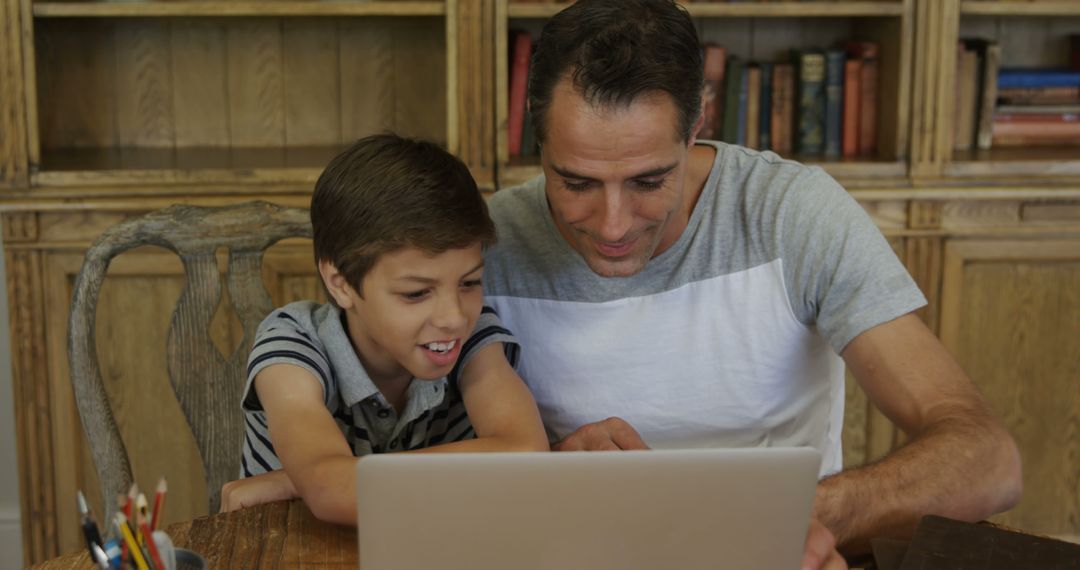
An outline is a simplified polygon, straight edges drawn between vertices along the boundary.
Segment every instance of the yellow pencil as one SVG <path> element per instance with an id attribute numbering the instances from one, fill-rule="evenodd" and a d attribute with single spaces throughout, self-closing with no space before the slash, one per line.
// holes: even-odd
<path id="1" fill-rule="evenodd" d="M 125 542 L 129 545 L 129 550 L 138 570 L 150 570 L 147 562 L 132 532 L 127 519 L 123 513 L 117 513 L 115 518 L 116 523 Z"/>

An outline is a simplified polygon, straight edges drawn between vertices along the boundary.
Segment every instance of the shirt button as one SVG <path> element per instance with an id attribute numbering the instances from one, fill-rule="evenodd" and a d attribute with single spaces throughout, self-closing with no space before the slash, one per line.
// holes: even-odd
<path id="1" fill-rule="evenodd" d="M 396 449 L 398 445 L 398 443 L 395 439 L 395 441 L 390 442 L 389 447 L 392 449 Z"/>
<path id="2" fill-rule="evenodd" d="M 384 418 L 388 417 L 390 413 L 388 409 L 384 408 L 380 409 L 377 413 L 378 418 Z"/>

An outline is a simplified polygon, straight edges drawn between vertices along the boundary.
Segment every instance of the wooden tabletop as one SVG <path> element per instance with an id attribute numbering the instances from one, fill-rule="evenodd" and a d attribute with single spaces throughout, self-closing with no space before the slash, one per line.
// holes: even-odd
<path id="1" fill-rule="evenodd" d="M 323 569 L 346 568 L 354 570 L 358 567 L 357 535 L 355 528 L 336 525 L 317 520 L 300 500 L 272 503 L 229 513 L 213 515 L 172 525 L 167 530 L 176 545 L 198 552 L 206 558 L 211 569 L 226 568 L 253 568 L 268 569 L 313 566 Z M 38 570 L 53 570 L 94 569 L 87 554 L 83 552 L 54 559 L 33 567 Z"/>

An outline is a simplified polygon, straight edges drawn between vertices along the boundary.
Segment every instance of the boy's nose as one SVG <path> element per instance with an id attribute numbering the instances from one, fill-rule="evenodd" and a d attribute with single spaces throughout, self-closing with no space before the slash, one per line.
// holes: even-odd
<path id="1" fill-rule="evenodd" d="M 457 295 L 448 295 L 440 299 L 436 306 L 434 314 L 432 316 L 432 324 L 440 329 L 451 331 L 457 331 L 465 327 L 467 323 L 467 318 L 464 312 L 462 304 Z"/>

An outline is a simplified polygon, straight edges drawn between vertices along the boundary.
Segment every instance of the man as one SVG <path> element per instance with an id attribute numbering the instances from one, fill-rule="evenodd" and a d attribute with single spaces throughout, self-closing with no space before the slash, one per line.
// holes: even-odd
<path id="1" fill-rule="evenodd" d="M 812 445 L 825 457 L 813 513 L 847 553 L 865 551 L 869 537 L 910 534 L 919 517 L 930 512 L 972 521 L 1011 507 L 1020 494 L 1020 464 L 1015 444 L 955 361 L 913 312 L 926 301 L 866 214 L 824 171 L 736 146 L 695 140 L 702 121 L 702 60 L 694 23 L 671 0 L 581 0 L 546 23 L 530 68 L 529 103 L 542 153 L 543 177 L 496 194 L 489 203 L 500 241 L 486 256 L 485 294 L 524 347 L 519 370 L 532 390 L 556 450 L 634 449 L 652 447 Z M 910 443 L 876 464 L 840 472 L 844 363 L 876 405 L 910 437 Z M 807 542 L 806 566 L 836 565 L 830 534 L 815 522 Z"/>

